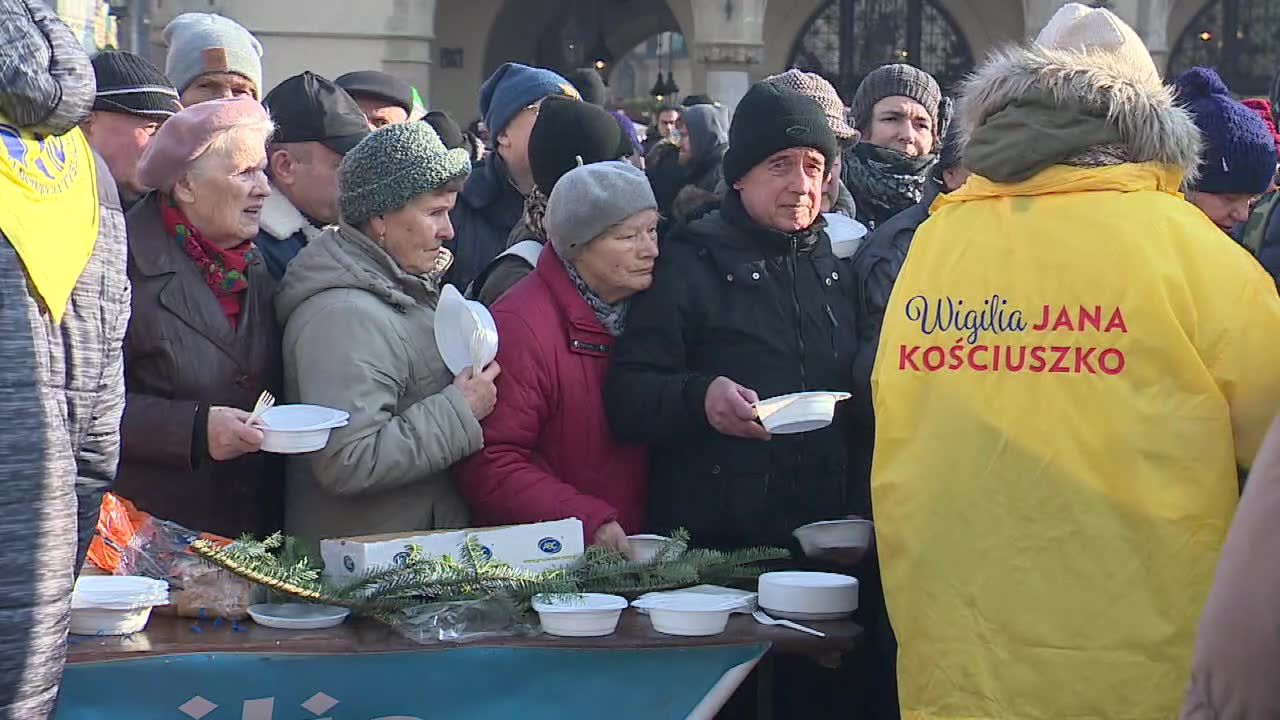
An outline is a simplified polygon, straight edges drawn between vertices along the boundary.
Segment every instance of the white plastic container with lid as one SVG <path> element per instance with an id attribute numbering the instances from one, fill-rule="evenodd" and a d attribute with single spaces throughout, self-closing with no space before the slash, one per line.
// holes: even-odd
<path id="1" fill-rule="evenodd" d="M 533 598 L 532 607 L 539 615 L 543 631 L 551 635 L 566 637 L 593 637 L 609 635 L 616 631 L 622 612 L 629 604 L 627 600 L 620 596 L 596 593 L 584 593 L 575 595 L 555 596 L 538 595 Z"/>
<path id="2" fill-rule="evenodd" d="M 824 428 L 830 425 L 833 419 L 836 404 L 852 397 L 848 392 L 822 391 L 789 394 L 761 400 L 754 404 L 758 418 L 766 430 L 772 434 L 794 434 L 808 432 Z"/>
<path id="3" fill-rule="evenodd" d="M 296 404 L 273 407 L 263 413 L 255 424 L 264 434 L 262 450 L 282 454 L 297 454 L 321 450 L 327 445 L 331 430 L 346 426 L 349 420 L 349 412 L 315 405 Z"/>
<path id="4" fill-rule="evenodd" d="M 77 580 L 72 597 L 69 633 L 79 635 L 126 635 L 141 631 L 148 621 L 152 607 L 169 604 L 168 584 L 163 581 L 138 576 L 83 576 Z"/>
<path id="5" fill-rule="evenodd" d="M 794 620 L 832 620 L 846 618 L 858 608 L 858 581 L 853 577 L 832 573 L 784 571 L 763 574 L 759 577 L 758 592 L 758 601 L 760 608 L 772 616 Z"/>
<path id="6" fill-rule="evenodd" d="M 647 611 L 655 631 L 666 634 L 681 636 L 707 636 L 720 634 L 725 631 L 731 613 L 743 606 L 741 598 L 685 593 L 668 593 L 637 599 L 632 606 Z"/>

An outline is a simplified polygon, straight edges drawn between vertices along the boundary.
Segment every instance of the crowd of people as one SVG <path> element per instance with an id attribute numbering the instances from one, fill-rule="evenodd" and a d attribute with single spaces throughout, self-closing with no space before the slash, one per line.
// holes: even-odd
<path id="1" fill-rule="evenodd" d="M 301 540 L 580 518 L 587 543 L 629 553 L 628 534 L 688 529 L 699 547 L 794 546 L 791 531 L 809 522 L 853 516 L 875 519 L 874 551 L 848 568 L 797 555 L 792 565 L 857 575 L 866 642 L 837 670 L 780 661 L 777 700 L 785 717 L 1040 718 L 1275 718 L 1280 578 L 1268 553 L 1280 480 L 1280 429 L 1263 443 L 1280 406 L 1280 324 L 1276 98 L 1239 102 L 1212 68 L 1194 68 L 1166 85 L 1139 37 L 1111 11 L 1066 4 L 1032 42 L 992 52 L 949 98 L 927 72 L 899 63 L 869 73 L 847 105 L 826 79 L 793 68 L 752 85 L 733 111 L 705 96 L 655 108 L 643 140 L 627 114 L 605 109 L 602 76 L 503 63 L 478 91 L 479 120 L 464 129 L 394 75 L 358 68 L 333 80 L 305 71 L 263 93 L 262 45 L 235 21 L 210 13 L 184 13 L 167 26 L 165 68 L 123 51 L 90 58 L 42 0 L 0 0 L 0 411 L 0 511 L 0 715 L 45 718 L 56 705 L 71 592 L 107 488 L 162 519 L 225 537 L 282 531 Z M 322 451 L 287 458 L 262 451 L 263 432 L 247 413 L 261 392 L 350 413 Z M 436 309 L 447 283 L 491 308 L 500 340 L 495 362 L 451 374 L 435 341 Z M 772 437 L 755 415 L 757 400 L 808 390 L 850 391 L 828 428 Z"/>

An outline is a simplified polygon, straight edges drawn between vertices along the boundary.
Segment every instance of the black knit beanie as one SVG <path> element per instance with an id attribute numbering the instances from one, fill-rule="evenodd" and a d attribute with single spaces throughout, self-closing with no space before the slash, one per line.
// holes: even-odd
<path id="1" fill-rule="evenodd" d="M 433 127 L 446 147 L 452 149 L 463 147 L 466 140 L 460 127 L 452 117 L 443 111 L 431 111 L 422 120 Z"/>
<path id="2" fill-rule="evenodd" d="M 599 71 L 593 68 L 578 68 L 568 73 L 565 77 L 578 91 L 583 102 L 599 106 L 604 106 L 607 99 L 607 87 Z"/>
<path id="3" fill-rule="evenodd" d="M 789 148 L 812 148 L 823 153 L 829 170 L 838 151 L 837 142 L 821 106 L 813 99 L 786 88 L 766 82 L 759 82 L 752 86 L 736 107 L 729 131 L 729 148 L 724 157 L 723 168 L 726 183 L 731 186 L 745 175 L 755 166 L 777 152 Z"/>
<path id="4" fill-rule="evenodd" d="M 541 105 L 537 119 L 530 133 L 528 153 L 531 170 L 536 187 L 548 196 L 559 178 L 579 165 L 619 159 L 630 146 L 624 142 L 621 129 L 613 116 L 599 106 L 563 98 L 549 97 Z"/>
<path id="5" fill-rule="evenodd" d="M 119 51 L 104 51 L 92 58 L 92 65 L 96 79 L 97 89 L 93 110 L 130 114 L 163 121 L 181 109 L 177 90 L 161 70 L 143 57 L 132 53 Z"/>

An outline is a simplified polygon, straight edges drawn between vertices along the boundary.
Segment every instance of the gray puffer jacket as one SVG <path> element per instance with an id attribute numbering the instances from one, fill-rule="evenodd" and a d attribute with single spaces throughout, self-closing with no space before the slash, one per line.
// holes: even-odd
<path id="1" fill-rule="evenodd" d="M 435 346 L 434 329 L 440 277 L 448 267 L 449 256 L 443 254 L 438 271 L 429 277 L 406 274 L 391 257 L 360 231 L 345 224 L 327 230 L 304 248 L 290 266 L 276 299 L 277 316 L 285 326 L 283 345 L 286 400 L 337 408 L 351 413 L 348 426 L 333 431 L 323 451 L 289 457 L 287 478 L 286 531 L 307 541 L 370 534 L 465 527 L 469 516 L 448 472 L 451 466 L 483 448 L 482 429 Z"/>
<path id="2" fill-rule="evenodd" d="M 63 666 L 70 599 L 74 578 L 96 523 L 100 494 L 116 473 L 124 393 L 121 344 L 129 316 L 129 287 L 125 269 L 126 244 L 123 218 L 113 179 L 102 161 L 95 158 L 100 222 L 97 244 L 74 289 L 61 324 L 55 324 L 45 304 L 31 291 L 22 262 L 0 226 L 0 416 L 8 421 L 0 438 L 0 556 L 0 718 L 36 720 L 52 715 Z M 0 114 L 15 124 L 49 135 L 67 134 L 87 115 L 96 89 L 89 61 L 71 31 L 39 0 L 0 0 Z M 68 172 L 91 172 L 87 163 Z M 0 148 L 0 163 L 13 160 Z"/>

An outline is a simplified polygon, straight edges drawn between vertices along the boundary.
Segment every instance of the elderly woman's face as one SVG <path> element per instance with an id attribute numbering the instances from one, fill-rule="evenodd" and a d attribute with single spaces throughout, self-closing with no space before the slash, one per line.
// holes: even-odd
<path id="1" fill-rule="evenodd" d="M 225 248 L 233 247 L 257 235 L 261 211 L 270 190 L 265 173 L 266 155 L 262 138 L 247 135 L 235 139 L 226 151 L 200 158 L 184 179 L 175 187 L 174 196 L 179 206 L 204 237 L 215 245 Z"/>
<path id="2" fill-rule="evenodd" d="M 453 228 L 448 214 L 456 202 L 457 192 L 427 192 L 414 198 L 402 208 L 371 219 L 369 223 L 372 237 L 380 241 L 383 248 L 406 273 L 417 275 L 423 275 L 435 270 L 442 244 L 453 237 Z"/>
<path id="3" fill-rule="evenodd" d="M 652 283 L 654 266 L 659 253 L 657 235 L 658 212 L 652 210 L 645 210 L 626 219 L 590 242 L 574 262 L 574 266 L 587 284 L 608 303 L 616 303 L 650 287 Z"/>

